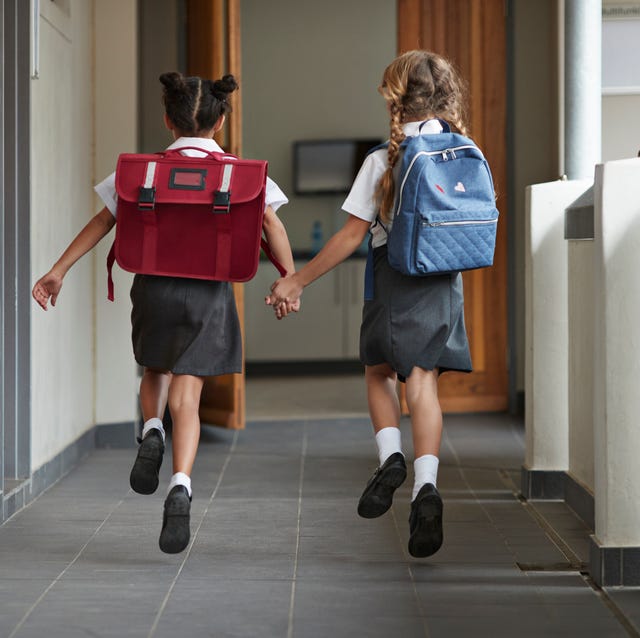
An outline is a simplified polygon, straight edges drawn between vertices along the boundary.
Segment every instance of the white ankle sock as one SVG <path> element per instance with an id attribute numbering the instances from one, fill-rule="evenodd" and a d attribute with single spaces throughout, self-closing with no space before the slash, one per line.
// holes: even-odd
<path id="1" fill-rule="evenodd" d="M 190 477 L 186 474 L 182 472 L 176 472 L 171 478 L 168 488 L 169 493 L 175 486 L 180 485 L 184 486 L 186 488 L 190 498 L 192 494 L 191 481 Z"/>
<path id="2" fill-rule="evenodd" d="M 419 491 L 425 484 L 430 483 L 436 486 L 437 476 L 439 461 L 437 456 L 426 454 L 414 460 L 414 470 L 415 478 L 412 496 L 412 501 L 415 499 Z"/>
<path id="3" fill-rule="evenodd" d="M 149 431 L 153 429 L 159 430 L 162 436 L 163 442 L 165 439 L 165 432 L 163 426 L 162 420 L 156 417 L 155 417 L 146 421 L 144 424 L 141 436 L 143 439 Z"/>
<path id="4" fill-rule="evenodd" d="M 381 465 L 394 453 L 398 452 L 402 453 L 401 444 L 401 433 L 398 427 L 391 426 L 381 429 L 376 433 L 375 437 L 378 448 L 379 460 Z"/>

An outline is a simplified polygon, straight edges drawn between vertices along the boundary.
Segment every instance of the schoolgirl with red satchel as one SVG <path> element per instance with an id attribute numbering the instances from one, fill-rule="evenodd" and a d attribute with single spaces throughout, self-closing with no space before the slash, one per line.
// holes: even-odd
<path id="1" fill-rule="evenodd" d="M 255 274 L 262 231 L 281 270 L 292 274 L 294 265 L 287 234 L 275 211 L 289 200 L 266 174 L 266 162 L 240 160 L 225 153 L 213 138 L 230 110 L 228 96 L 239 87 L 231 74 L 214 82 L 173 72 L 161 74 L 166 125 L 175 140 L 163 154 L 120 156 L 118 170 L 94 187 L 106 206 L 79 233 L 49 272 L 34 284 L 33 297 L 45 311 L 49 300 L 55 306 L 64 277 L 72 265 L 116 226 L 116 240 L 109 259 L 136 273 L 130 293 L 132 304 L 132 340 L 135 359 L 144 369 L 140 387 L 140 402 L 144 422 L 138 452 L 129 478 L 133 491 L 147 495 L 156 491 L 166 443 L 162 420 L 167 404 L 172 418 L 173 473 L 165 502 L 159 545 L 164 553 L 179 553 L 190 544 L 191 473 L 201 432 L 198 411 L 204 377 L 242 371 L 242 345 L 239 321 L 230 281 L 246 281 Z M 288 303 L 275 309 L 278 318 L 298 309 L 298 304 Z"/>

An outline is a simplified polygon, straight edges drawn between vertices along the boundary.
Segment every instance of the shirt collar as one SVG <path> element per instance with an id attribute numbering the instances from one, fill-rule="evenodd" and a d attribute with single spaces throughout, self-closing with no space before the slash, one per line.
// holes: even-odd
<path id="1" fill-rule="evenodd" d="M 434 118 L 429 120 L 409 122 L 403 124 L 403 131 L 406 137 L 411 137 L 421 134 L 425 134 L 442 133 L 443 128 L 439 120 Z M 421 125 L 422 129 L 420 130 Z"/>
<path id="2" fill-rule="evenodd" d="M 177 149 L 192 146 L 206 151 L 224 153 L 224 150 L 218 145 L 216 141 L 211 138 L 195 137 L 180 137 L 173 142 L 166 150 Z"/>

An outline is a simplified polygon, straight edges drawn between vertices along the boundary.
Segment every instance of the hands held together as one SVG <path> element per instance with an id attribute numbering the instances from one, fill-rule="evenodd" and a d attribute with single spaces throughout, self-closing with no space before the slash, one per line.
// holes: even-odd
<path id="1" fill-rule="evenodd" d="M 265 297 L 265 303 L 274 307 L 274 311 L 277 319 L 282 319 L 292 312 L 298 312 L 300 308 L 300 297 L 304 287 L 298 283 L 295 274 L 277 280 L 271 287 L 271 294 Z M 63 277 L 52 270 L 37 281 L 32 290 L 32 296 L 42 309 L 47 310 L 49 299 L 53 307 L 56 303 L 57 298 L 62 286 Z"/>
<path id="2" fill-rule="evenodd" d="M 271 287 L 271 294 L 265 297 L 265 304 L 273 306 L 277 320 L 281 319 L 293 312 L 298 312 L 301 306 L 300 297 L 304 288 L 298 281 L 295 274 L 277 280 Z M 32 290 L 32 296 L 42 309 L 47 310 L 49 299 L 53 307 L 56 303 L 57 298 L 62 286 L 63 276 L 52 270 L 37 281 Z"/>
<path id="3" fill-rule="evenodd" d="M 279 279 L 271 286 L 271 294 L 265 297 L 265 303 L 274 307 L 274 311 L 277 319 L 282 319 L 292 312 L 298 312 L 300 308 L 300 297 L 304 288 L 299 282 L 295 273 Z"/>

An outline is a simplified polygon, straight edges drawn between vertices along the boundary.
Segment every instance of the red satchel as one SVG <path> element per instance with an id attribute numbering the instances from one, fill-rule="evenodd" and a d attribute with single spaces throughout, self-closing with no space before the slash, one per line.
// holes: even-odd
<path id="1" fill-rule="evenodd" d="M 144 274 L 239 282 L 249 281 L 257 271 L 261 246 L 283 277 L 286 272 L 273 256 L 261 233 L 264 214 L 267 161 L 242 160 L 228 154 L 209 153 L 204 157 L 191 157 L 180 154 L 181 148 L 154 154 L 120 154 L 116 171 L 117 210 L 116 236 L 107 259 L 108 279 L 108 299 L 114 301 L 114 290 L 111 270 L 115 260 L 125 271 Z M 204 152 L 201 148 L 189 147 Z"/>

